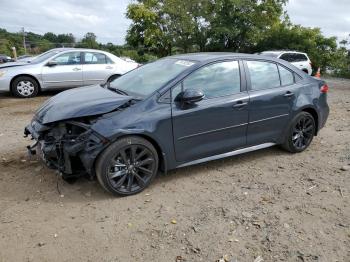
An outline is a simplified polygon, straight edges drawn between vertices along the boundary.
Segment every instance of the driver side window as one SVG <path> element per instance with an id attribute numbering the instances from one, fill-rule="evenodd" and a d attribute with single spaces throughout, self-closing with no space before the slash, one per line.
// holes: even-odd
<path id="1" fill-rule="evenodd" d="M 56 58 L 52 59 L 52 61 L 57 63 L 57 65 L 72 65 L 81 64 L 81 53 L 79 52 L 70 52 L 57 56 Z"/>
<path id="2" fill-rule="evenodd" d="M 238 61 L 228 61 L 224 62 L 221 62 L 205 66 L 192 73 L 188 77 L 183 80 L 183 90 L 190 89 L 203 91 L 206 98 L 211 98 L 234 94 L 240 92 L 240 77 L 239 66 Z"/>

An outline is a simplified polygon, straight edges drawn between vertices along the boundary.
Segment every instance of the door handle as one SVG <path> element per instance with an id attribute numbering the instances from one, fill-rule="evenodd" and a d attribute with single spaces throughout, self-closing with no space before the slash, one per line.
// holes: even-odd
<path id="1" fill-rule="evenodd" d="M 82 69 L 78 68 L 73 68 L 73 71 L 80 71 Z"/>
<path id="2" fill-rule="evenodd" d="M 289 91 L 288 91 L 282 96 L 286 97 L 290 97 L 294 96 L 294 93 L 293 93 Z"/>
<path id="3" fill-rule="evenodd" d="M 113 69 L 113 67 L 111 66 L 106 66 L 106 69 Z"/>
<path id="4" fill-rule="evenodd" d="M 249 104 L 247 103 L 249 102 L 237 101 L 239 102 L 235 102 L 237 103 L 233 105 L 233 108 L 241 108 Z"/>

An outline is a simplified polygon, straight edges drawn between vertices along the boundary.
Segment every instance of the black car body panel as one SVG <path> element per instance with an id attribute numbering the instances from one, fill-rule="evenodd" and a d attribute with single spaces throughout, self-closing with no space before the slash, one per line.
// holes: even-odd
<path id="1" fill-rule="evenodd" d="M 201 53 L 174 56 L 169 58 L 196 62 L 160 88 L 141 100 L 134 101 L 132 96 L 124 96 L 99 86 L 69 90 L 53 97 L 39 109 L 32 122 L 25 130 L 25 134 L 30 135 L 41 144 L 41 151 L 49 151 L 48 155 L 57 155 L 45 160 L 50 163 L 54 162 L 54 167 L 68 176 L 73 175 L 79 171 L 83 171 L 93 175 L 93 165 L 98 155 L 112 143 L 123 136 L 132 135 L 139 135 L 150 141 L 158 151 L 162 170 L 166 171 L 218 155 L 232 151 L 266 143 L 270 145 L 282 143 L 290 120 L 301 111 L 310 112 L 314 117 L 319 131 L 324 125 L 328 116 L 327 94 L 321 93 L 320 89 L 324 82 L 309 76 L 287 62 L 277 59 L 255 55 L 224 53 Z M 209 99 L 205 99 L 186 108 L 177 104 L 172 96 L 172 90 L 192 73 L 202 67 L 221 61 L 238 61 L 240 73 L 240 93 Z M 295 75 L 295 81 L 291 85 L 255 91 L 251 89 L 251 81 L 246 62 L 250 60 L 271 62 L 283 66 Z"/>
<path id="2" fill-rule="evenodd" d="M 110 112 L 123 105 L 133 99 L 132 97 L 120 95 L 105 88 L 101 88 L 100 84 L 95 86 L 92 86 L 79 88 L 68 90 L 57 95 L 48 100 L 36 113 L 36 117 L 42 124 L 46 124 L 63 120 L 88 116 L 98 115 Z"/>

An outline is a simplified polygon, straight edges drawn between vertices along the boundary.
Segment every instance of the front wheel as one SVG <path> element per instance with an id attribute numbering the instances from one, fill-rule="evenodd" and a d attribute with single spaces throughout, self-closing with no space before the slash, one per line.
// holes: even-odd
<path id="1" fill-rule="evenodd" d="M 289 128 L 286 139 L 283 145 L 282 144 L 283 148 L 290 152 L 295 153 L 301 152 L 305 150 L 311 143 L 313 139 L 315 132 L 316 128 L 315 121 L 313 117 L 310 113 L 306 112 L 301 112 L 295 116 L 290 125 Z"/>
<path id="2" fill-rule="evenodd" d="M 124 196 L 138 193 L 145 189 L 152 181 L 156 175 L 158 170 L 158 155 L 156 150 L 152 144 L 143 138 L 135 136 L 131 136 L 127 137 L 124 137 L 110 145 L 98 158 L 96 164 L 96 173 L 99 183 L 108 191 L 114 194 Z"/>
<path id="3" fill-rule="evenodd" d="M 14 79 L 11 85 L 11 90 L 12 94 L 18 97 L 23 98 L 29 98 L 34 97 L 38 94 L 39 90 L 39 86 L 35 79 L 31 77 L 25 76 L 21 76 Z"/>

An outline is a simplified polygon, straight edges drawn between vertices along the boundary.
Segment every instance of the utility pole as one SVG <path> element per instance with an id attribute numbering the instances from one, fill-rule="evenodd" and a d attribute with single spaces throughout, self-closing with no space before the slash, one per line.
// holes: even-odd
<path id="1" fill-rule="evenodd" d="M 24 54 L 26 54 L 26 46 L 25 31 L 23 26 L 22 28 L 23 40 Z"/>

